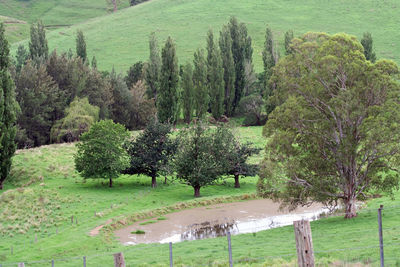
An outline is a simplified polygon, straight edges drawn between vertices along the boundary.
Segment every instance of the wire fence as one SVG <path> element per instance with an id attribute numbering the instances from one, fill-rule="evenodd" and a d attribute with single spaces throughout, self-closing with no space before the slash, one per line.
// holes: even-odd
<path id="1" fill-rule="evenodd" d="M 231 247 L 228 243 L 228 238 L 224 237 L 209 239 L 193 242 L 186 242 L 174 243 L 171 247 L 167 244 L 152 244 L 127 246 L 122 249 L 72 257 L 58 258 L 39 260 L 31 260 L 24 258 L 24 250 L 30 247 L 10 252 L 19 255 L 17 262 L 0 262 L 0 267 L 11 266 L 19 266 L 22 261 L 26 267 L 53 266 L 72 266 L 114 266 L 114 258 L 113 254 L 122 252 L 127 266 L 230 266 L 245 266 L 249 265 L 264 266 L 297 266 L 297 255 L 293 227 L 286 227 L 279 230 L 258 231 L 266 228 L 261 226 L 253 229 L 254 233 L 231 237 Z M 316 264 L 327 266 L 381 266 L 381 246 L 379 242 L 379 229 L 377 209 L 364 209 L 359 216 L 367 219 L 355 224 L 355 220 L 345 220 L 341 217 L 335 217 L 324 220 L 319 220 L 312 223 L 312 238 Z M 382 209 L 382 227 L 384 262 L 385 266 L 400 266 L 400 206 L 390 206 Z M 232 258 L 230 263 L 230 254 Z"/>

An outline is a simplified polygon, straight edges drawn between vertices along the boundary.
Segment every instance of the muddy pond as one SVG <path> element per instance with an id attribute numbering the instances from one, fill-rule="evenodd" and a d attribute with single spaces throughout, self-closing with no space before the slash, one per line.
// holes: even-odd
<path id="1" fill-rule="evenodd" d="M 228 231 L 233 234 L 251 233 L 292 224 L 294 221 L 303 219 L 314 220 L 318 219 L 320 214 L 328 212 L 320 205 L 315 205 L 299 208 L 291 212 L 287 210 L 279 210 L 279 203 L 275 203 L 268 199 L 262 199 L 242 202 L 226 203 L 184 210 L 166 215 L 160 217 L 138 222 L 115 232 L 118 239 L 125 245 L 133 245 L 141 243 L 155 243 L 180 242 L 186 240 L 193 240 L 223 236 L 225 236 Z"/>

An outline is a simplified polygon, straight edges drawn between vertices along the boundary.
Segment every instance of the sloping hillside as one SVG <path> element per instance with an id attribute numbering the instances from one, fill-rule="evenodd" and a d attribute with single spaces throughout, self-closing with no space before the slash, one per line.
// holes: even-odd
<path id="1" fill-rule="evenodd" d="M 0 15 L 0 22 L 2 22 L 5 24 L 6 32 L 7 37 L 9 42 L 12 43 L 28 38 L 29 38 L 29 30 L 30 26 L 27 22 L 20 20 Z"/>
<path id="2" fill-rule="evenodd" d="M 30 23 L 34 22 L 39 19 L 41 19 L 45 25 L 72 25 L 86 20 L 92 18 L 104 15 L 108 13 L 106 0 L 70 0 L 66 1 L 58 0 L 0 0 L 0 15 L 7 16 L 26 21 Z M 124 1 L 121 1 L 120 8 L 124 8 L 130 5 L 127 0 Z"/>
<path id="3" fill-rule="evenodd" d="M 89 57 L 96 55 L 99 68 L 110 70 L 114 65 L 117 70 L 126 70 L 130 65 L 139 60 L 146 60 L 148 56 L 148 37 L 151 32 L 155 31 L 162 43 L 169 34 L 176 40 L 180 64 L 191 59 L 196 48 L 205 46 L 205 37 L 209 27 L 218 32 L 222 25 L 227 22 L 230 16 L 234 15 L 247 24 L 249 32 L 253 39 L 254 61 L 258 72 L 262 67 L 261 52 L 264 41 L 265 28 L 267 24 L 271 26 L 278 42 L 282 45 L 284 32 L 289 29 L 293 29 L 296 35 L 309 31 L 324 31 L 329 33 L 344 32 L 355 35 L 360 38 L 364 32 L 368 31 L 372 33 L 378 57 L 393 59 L 400 63 L 400 34 L 398 30 L 400 26 L 400 18 L 398 14 L 400 3 L 395 0 L 382 1 L 368 0 L 339 0 L 335 1 L 319 0 L 217 0 L 153 0 L 137 6 L 125 9 L 113 14 L 93 19 L 79 25 L 54 31 L 48 34 L 50 49 L 56 48 L 60 51 L 66 51 L 70 48 L 75 50 L 75 33 L 78 28 L 82 29 L 87 39 Z"/>

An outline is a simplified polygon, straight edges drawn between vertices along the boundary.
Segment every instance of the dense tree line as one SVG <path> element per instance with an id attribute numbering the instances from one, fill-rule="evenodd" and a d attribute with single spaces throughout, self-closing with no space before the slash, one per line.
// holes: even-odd
<path id="1" fill-rule="evenodd" d="M 31 27 L 31 38 L 28 52 L 22 45 L 18 47 L 13 75 L 16 86 L 16 98 L 21 107 L 21 111 L 18 117 L 18 131 L 16 139 L 20 148 L 38 146 L 55 142 L 75 141 L 79 139 L 80 134 L 86 131 L 96 120 L 109 118 L 124 125 L 129 129 L 143 128 L 155 113 L 154 101 L 143 93 L 147 90 L 144 82 L 143 63 L 135 63 L 125 78 L 113 70 L 109 73 L 98 71 L 95 56 L 90 64 L 86 50 L 86 41 L 82 31 L 77 31 L 76 42 L 76 54 L 68 53 L 59 54 L 55 49 L 49 54 L 43 24 L 39 22 Z M 81 104 L 80 109 L 76 108 L 77 103 Z M 93 113 L 94 109 L 99 110 Z"/>
<path id="2" fill-rule="evenodd" d="M 71 141 L 78 140 L 79 136 L 73 134 L 69 137 L 53 135 L 64 131 L 55 130 L 66 116 L 85 116 L 85 111 L 81 110 L 81 114 L 66 112 L 75 98 L 79 99 L 88 98 L 88 104 L 99 108 L 98 119 L 110 119 L 124 125 L 130 130 L 143 128 L 157 114 L 159 121 L 175 124 L 182 118 L 187 124 L 194 120 L 205 119 L 210 113 L 214 121 L 226 121 L 228 117 L 240 115 L 245 117 L 243 125 L 261 125 L 265 123 L 267 116 L 275 107 L 270 99 L 276 86 L 270 79 L 274 67 L 279 61 L 279 50 L 270 27 L 266 28 L 264 47 L 262 53 L 264 67 L 263 72 L 256 74 L 253 69 L 252 59 L 253 55 L 252 42 L 245 25 L 233 17 L 222 28 L 217 39 L 211 29 L 207 34 L 205 50 L 200 48 L 194 53 L 193 62 L 187 62 L 179 69 L 175 43 L 170 36 L 160 50 L 156 35 L 152 33 L 149 39 L 149 58 L 147 62 L 140 61 L 132 64 L 125 76 L 114 71 L 102 72 L 97 69 L 97 62 L 94 55 L 90 63 L 86 50 L 87 42 L 82 31 L 78 29 L 76 37 L 76 53 L 59 53 L 55 50 L 49 53 L 44 26 L 41 22 L 32 25 L 28 50 L 23 45 L 19 45 L 11 72 L 16 86 L 16 96 L 21 108 L 21 113 L 18 117 L 17 143 L 19 148 L 44 145 L 53 142 Z M 366 32 L 361 42 L 364 47 L 364 53 L 367 59 L 373 62 L 376 58 L 372 48 L 372 36 Z M 284 46 L 285 56 L 292 53 L 291 42 L 294 37 L 293 31 L 289 30 L 284 35 Z M 88 128 L 86 124 L 78 127 L 67 131 L 76 133 Z"/>

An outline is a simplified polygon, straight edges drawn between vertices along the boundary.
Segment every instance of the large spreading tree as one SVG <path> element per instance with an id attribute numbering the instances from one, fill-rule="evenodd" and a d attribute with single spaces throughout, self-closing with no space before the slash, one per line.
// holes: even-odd
<path id="1" fill-rule="evenodd" d="M 270 115 L 263 134 L 268 138 L 267 152 L 259 188 L 262 193 L 270 194 L 292 207 L 313 202 L 320 202 L 333 206 L 342 201 L 346 218 L 356 217 L 356 202 L 372 189 L 390 192 L 398 186 L 399 178 L 398 170 L 400 155 L 400 132 L 398 128 L 400 121 L 400 86 L 397 80 L 399 69 L 393 61 L 382 60 L 375 63 L 366 60 L 361 44 L 353 37 L 345 34 L 329 35 L 321 33 L 307 33 L 302 38 L 292 40 L 292 53 L 278 63 L 271 78 L 277 86 L 274 96 L 277 107 Z M 277 173 L 273 169 L 281 169 Z"/>
<path id="2" fill-rule="evenodd" d="M 9 45 L 7 40 L 5 37 L 5 28 L 3 22 L 0 25 L 0 189 L 3 189 L 3 183 L 9 175 L 12 163 L 11 159 L 16 149 L 15 139 L 16 131 L 16 118 L 19 107 L 15 97 L 15 86 L 13 81 L 9 72 L 10 61 L 9 56 Z"/>
<path id="3" fill-rule="evenodd" d="M 229 145 L 232 138 L 231 132 L 227 128 L 218 127 L 214 129 L 208 128 L 199 123 L 194 126 L 180 131 L 178 142 L 179 144 L 177 152 L 174 159 L 174 167 L 177 177 L 182 180 L 185 184 L 192 186 L 194 190 L 194 197 L 199 197 L 201 187 L 214 183 L 219 178 L 228 172 L 230 165 L 227 156 L 229 152 Z"/>
<path id="4" fill-rule="evenodd" d="M 154 120 L 149 123 L 144 131 L 135 139 L 130 141 L 127 145 L 127 151 L 130 157 L 130 166 L 122 173 L 131 174 L 143 174 L 152 178 L 152 187 L 154 188 L 157 186 L 156 179 L 161 173 L 165 173 L 168 169 L 168 164 L 175 152 L 177 144 L 175 140 L 171 139 L 170 135 L 171 133 L 171 125 L 161 123 L 156 120 Z"/>

